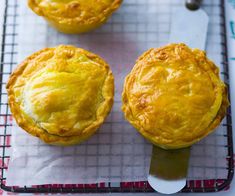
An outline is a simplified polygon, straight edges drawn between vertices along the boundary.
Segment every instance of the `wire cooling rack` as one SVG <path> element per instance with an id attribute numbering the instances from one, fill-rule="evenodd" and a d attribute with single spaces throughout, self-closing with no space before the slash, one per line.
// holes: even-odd
<path id="1" fill-rule="evenodd" d="M 18 42 L 19 22 L 19 0 L 5 0 L 5 6 L 3 27 L 0 62 L 1 67 L 0 74 L 0 79 L 1 85 L 0 92 L 1 100 L 0 105 L 1 109 L 0 118 L 0 172 L 1 188 L 4 190 L 13 192 L 36 193 L 81 193 L 104 192 L 154 192 L 147 182 L 131 182 L 109 183 L 87 184 L 74 184 L 68 185 L 59 184 L 41 185 L 29 187 L 5 186 L 7 180 L 5 175 L 7 169 L 11 151 L 11 133 L 12 119 L 7 102 L 7 96 L 5 88 L 6 82 L 13 68 L 17 63 Z M 201 142 L 195 145 L 192 149 L 190 165 L 187 184 L 181 192 L 213 192 L 228 189 L 233 176 L 233 148 L 232 135 L 231 110 L 229 107 L 227 115 L 221 124 L 218 131 Z M 217 61 L 223 69 L 221 69 L 221 75 L 225 82 L 229 86 L 229 80 L 228 69 L 225 25 L 224 0 L 205 0 L 203 7 L 207 12 L 212 20 L 211 21 L 209 29 L 208 42 L 215 47 L 207 48 L 208 53 L 218 57 Z M 164 30 L 161 32 L 157 29 L 149 28 L 144 24 L 139 24 L 142 32 L 148 31 L 158 37 L 158 44 L 166 38 Z M 133 7 L 137 4 L 144 4 L 145 1 L 131 0 L 127 0 L 123 5 L 129 7 Z M 114 25 L 116 20 L 112 20 L 107 24 L 115 26 L 117 32 L 121 24 Z M 160 3 L 167 2 L 164 0 L 159 0 Z M 113 16 L 118 18 L 118 12 Z M 157 41 L 152 37 L 152 42 Z M 102 30 L 97 32 L 102 34 Z M 167 15 L 169 13 L 162 13 Z M 161 24 L 165 22 L 163 20 Z M 146 47 L 151 47 L 151 45 Z"/>

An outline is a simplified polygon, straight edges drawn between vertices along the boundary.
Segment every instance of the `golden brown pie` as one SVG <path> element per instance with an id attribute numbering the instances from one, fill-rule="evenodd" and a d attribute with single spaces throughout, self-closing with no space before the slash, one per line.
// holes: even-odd
<path id="1" fill-rule="evenodd" d="M 139 58 L 130 74 L 126 78 L 123 93 L 123 109 L 126 119 L 146 138 L 154 144 L 167 149 L 175 149 L 189 146 L 205 137 L 216 128 L 224 117 L 229 104 L 226 86 L 221 80 L 219 76 L 219 69 L 214 63 L 207 58 L 205 52 L 198 49 L 191 49 L 183 44 L 172 44 L 170 45 L 156 49 L 151 49 L 146 52 Z"/>
<path id="2" fill-rule="evenodd" d="M 100 26 L 105 23 L 112 13 L 120 7 L 122 0 L 28 0 L 28 4 L 31 9 L 38 15 L 44 17 L 50 24 L 61 32 L 68 33 L 82 33 L 87 32 L 96 28 Z"/>
<path id="3" fill-rule="evenodd" d="M 85 50 L 71 46 L 60 45 L 54 48 L 46 48 L 31 55 L 19 65 L 11 75 L 7 85 L 8 99 L 12 114 L 19 126 L 29 133 L 39 138 L 45 142 L 50 144 L 61 145 L 71 145 L 82 142 L 92 135 L 103 122 L 105 118 L 108 114 L 113 104 L 114 86 L 114 79 L 108 64 L 98 56 Z"/>

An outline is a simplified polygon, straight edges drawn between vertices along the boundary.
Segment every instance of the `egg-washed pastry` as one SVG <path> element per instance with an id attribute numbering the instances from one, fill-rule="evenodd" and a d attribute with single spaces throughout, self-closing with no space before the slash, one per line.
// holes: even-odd
<path id="1" fill-rule="evenodd" d="M 85 140 L 93 134 L 103 122 L 105 118 L 108 114 L 113 104 L 114 88 L 114 79 L 108 64 L 98 56 L 83 49 L 70 46 L 61 45 L 53 48 L 46 48 L 31 55 L 19 65 L 11 75 L 7 84 L 8 100 L 12 114 L 19 126 L 32 135 L 38 137 L 46 143 L 57 145 L 71 145 L 79 143 Z"/>
<path id="2" fill-rule="evenodd" d="M 137 61 L 134 67 L 125 80 L 123 95 L 123 104 L 122 108 L 126 118 L 143 136 L 157 146 L 167 149 L 176 149 L 190 146 L 203 138 L 213 131 L 220 123 L 224 117 L 229 104 L 226 86 L 221 80 L 219 76 L 219 69 L 213 62 L 209 60 L 204 52 L 198 49 L 191 49 L 183 44 L 172 44 L 161 48 L 155 49 L 151 49 L 144 53 Z"/>
<path id="3" fill-rule="evenodd" d="M 42 16 L 54 27 L 59 31 L 65 33 L 71 33 L 71 34 L 88 32 L 100 26 L 106 22 L 108 18 L 112 15 L 112 13 L 120 7 L 122 0 L 28 0 L 28 5 L 37 15 Z"/>

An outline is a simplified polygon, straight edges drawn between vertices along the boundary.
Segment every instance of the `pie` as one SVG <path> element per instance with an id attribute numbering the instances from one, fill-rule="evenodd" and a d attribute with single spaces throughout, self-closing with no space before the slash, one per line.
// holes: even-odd
<path id="1" fill-rule="evenodd" d="M 65 33 L 82 33 L 90 31 L 100 26 L 106 22 L 108 18 L 112 15 L 112 13 L 120 7 L 122 0 L 28 0 L 28 5 L 37 15 L 42 16 L 54 27 L 59 31 Z"/>
<path id="2" fill-rule="evenodd" d="M 108 64 L 98 56 L 83 49 L 67 45 L 62 45 L 52 48 L 46 48 L 33 54 L 24 60 L 14 71 L 11 75 L 7 84 L 8 100 L 12 114 L 18 125 L 30 134 L 39 138 L 48 144 L 61 145 L 71 145 L 79 143 L 85 140 L 95 133 L 99 126 L 103 123 L 111 108 L 113 103 L 114 89 L 114 79 Z"/>
<path id="3" fill-rule="evenodd" d="M 147 139 L 157 146 L 167 149 L 176 149 L 190 146 L 203 138 L 212 132 L 220 123 L 226 114 L 226 110 L 229 105 L 227 90 L 226 86 L 219 76 L 219 69 L 212 61 L 208 59 L 205 52 L 198 49 L 191 49 L 184 44 L 171 44 L 164 47 L 149 50 L 140 56 L 132 70 L 126 78 L 122 95 L 123 103 L 122 109 L 127 120 Z"/>

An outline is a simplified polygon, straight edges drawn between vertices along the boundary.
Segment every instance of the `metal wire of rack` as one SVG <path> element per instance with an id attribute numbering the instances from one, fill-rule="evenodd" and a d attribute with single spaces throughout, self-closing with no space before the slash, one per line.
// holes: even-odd
<path id="1" fill-rule="evenodd" d="M 8 167 L 8 163 L 10 158 L 11 146 L 10 142 L 11 134 L 12 119 L 6 99 L 7 95 L 5 88 L 6 81 L 13 68 L 16 64 L 18 42 L 17 41 L 19 21 L 18 20 L 19 16 L 18 14 L 19 0 L 5 0 L 5 6 L 3 27 L 0 62 L 1 67 L 0 74 L 0 81 L 1 85 L 0 92 L 1 100 L 0 105 L 1 109 L 0 118 L 0 171 L 1 189 L 6 191 L 26 193 L 86 193 L 109 192 L 152 192 L 154 191 L 147 182 L 132 182 L 110 183 L 86 184 L 80 184 L 64 185 L 62 184 L 38 185 L 30 187 L 6 186 L 5 184 L 7 179 L 5 174 Z M 223 170 L 226 175 L 220 178 L 212 179 L 203 179 L 197 178 L 188 180 L 186 185 L 182 192 L 214 192 L 223 190 L 228 188 L 233 178 L 233 148 L 232 133 L 231 112 L 231 108 L 229 108 L 226 119 L 222 125 L 225 129 L 225 133 L 219 136 L 225 140 L 225 143 L 220 146 L 226 153 L 226 167 L 204 167 L 205 172 L 210 169 L 219 174 L 219 169 Z M 221 73 L 224 77 L 225 83 L 229 86 L 229 81 L 226 38 L 225 17 L 225 13 L 224 0 L 220 0 L 220 19 L 219 24 L 221 31 L 220 35 L 221 37 L 221 43 L 222 51 L 221 53 L 222 59 L 221 63 L 224 69 Z M 197 164 L 193 167 L 197 169 Z M 197 145 L 200 147 L 201 144 Z"/>

